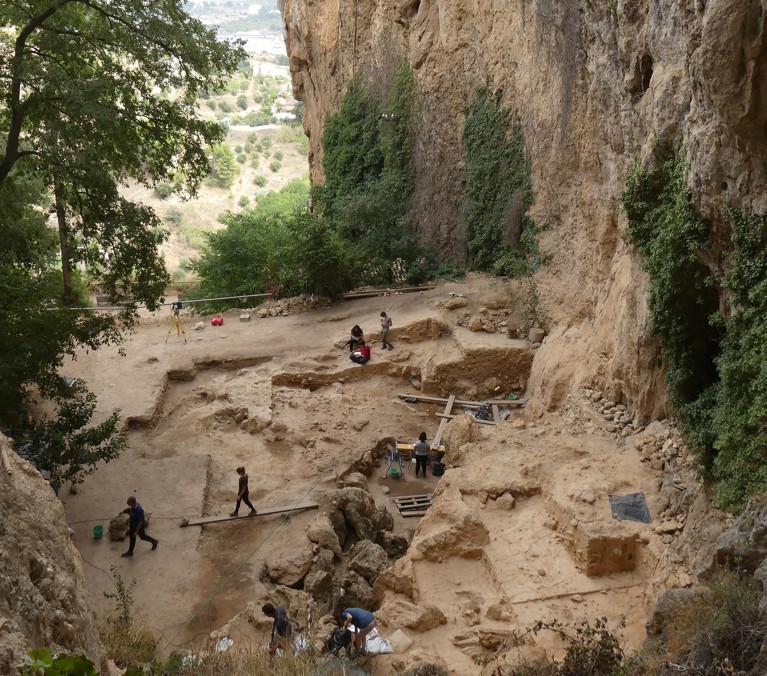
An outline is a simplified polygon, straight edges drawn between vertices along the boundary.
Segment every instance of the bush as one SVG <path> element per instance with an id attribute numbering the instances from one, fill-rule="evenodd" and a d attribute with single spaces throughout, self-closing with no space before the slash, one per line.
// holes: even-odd
<path id="1" fill-rule="evenodd" d="M 237 105 L 240 109 L 245 110 L 248 108 L 248 103 L 247 96 L 243 94 L 242 94 L 238 96 L 236 101 Z"/>
<path id="2" fill-rule="evenodd" d="M 242 208 L 247 208 L 250 203 L 250 198 L 246 196 L 242 196 L 238 201 L 238 206 Z"/>
<path id="3" fill-rule="evenodd" d="M 270 170 L 274 173 L 278 172 L 282 167 L 282 164 L 278 161 L 277 160 L 273 160 L 269 165 Z"/>
<path id="4" fill-rule="evenodd" d="M 243 153 L 241 153 L 236 156 L 236 161 L 240 164 L 245 164 L 247 161 L 247 155 Z"/>
<path id="5" fill-rule="evenodd" d="M 243 151 L 248 154 L 252 154 L 254 147 L 253 143 L 249 142 L 246 142 L 243 147 Z"/>
<path id="6" fill-rule="evenodd" d="M 275 161 L 276 160 L 280 162 L 284 159 L 284 153 L 280 151 L 276 151 L 274 154 Z"/>
<path id="7" fill-rule="evenodd" d="M 250 132 L 247 136 L 247 141 L 250 143 L 255 144 L 258 142 L 258 138 L 256 133 L 254 132 Z"/>
<path id="8" fill-rule="evenodd" d="M 168 209 L 165 215 L 165 221 L 173 224 L 177 226 L 180 225 L 183 219 L 183 216 L 180 210 L 172 207 Z"/>
<path id="9" fill-rule="evenodd" d="M 224 142 L 215 146 L 211 150 L 211 154 L 210 158 L 211 166 L 211 172 L 210 177 L 213 183 L 221 187 L 231 187 L 239 170 L 234 154 L 228 143 Z"/>
<path id="10" fill-rule="evenodd" d="M 231 113 L 233 110 L 232 106 L 227 102 L 227 101 L 223 100 L 219 102 L 219 107 L 222 112 L 227 113 Z"/>
<path id="11" fill-rule="evenodd" d="M 168 183 L 161 182 L 155 185 L 154 190 L 155 196 L 162 200 L 167 199 L 173 192 L 173 186 Z"/>
<path id="12" fill-rule="evenodd" d="M 262 174 L 256 174 L 254 177 L 253 182 L 259 187 L 264 187 L 267 183 L 267 177 Z"/>

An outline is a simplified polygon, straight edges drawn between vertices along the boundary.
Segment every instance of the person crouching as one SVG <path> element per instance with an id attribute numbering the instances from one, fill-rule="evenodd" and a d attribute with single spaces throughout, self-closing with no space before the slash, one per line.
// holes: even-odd
<path id="1" fill-rule="evenodd" d="M 359 347 L 350 355 L 350 359 L 356 363 L 363 365 L 369 361 L 371 354 L 370 347 L 366 344 L 364 340 L 359 341 Z"/>

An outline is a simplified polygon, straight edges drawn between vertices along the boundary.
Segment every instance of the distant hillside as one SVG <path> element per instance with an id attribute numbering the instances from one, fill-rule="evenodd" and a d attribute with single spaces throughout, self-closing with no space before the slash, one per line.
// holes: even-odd
<path id="1" fill-rule="evenodd" d="M 252 2 L 248 0 L 191 0 L 185 4 L 185 8 L 190 14 L 206 24 L 218 26 L 221 34 L 233 34 L 247 32 L 271 33 L 282 34 L 282 22 L 277 0 L 261 0 L 257 2 Z"/>

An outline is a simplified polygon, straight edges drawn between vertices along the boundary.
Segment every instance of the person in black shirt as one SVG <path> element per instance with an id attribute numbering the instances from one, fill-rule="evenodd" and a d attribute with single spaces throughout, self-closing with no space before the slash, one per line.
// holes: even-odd
<path id="1" fill-rule="evenodd" d="M 269 647 L 269 651 L 270 655 L 274 655 L 278 647 L 284 648 L 287 644 L 287 640 L 292 636 L 292 627 L 286 611 L 284 607 L 280 606 L 275 607 L 272 603 L 267 602 L 262 607 L 263 614 L 274 619 Z"/>
<path id="2" fill-rule="evenodd" d="M 239 476 L 239 484 L 238 493 L 235 510 L 229 515 L 233 517 L 237 516 L 240 507 L 240 503 L 244 502 L 250 509 L 249 517 L 254 515 L 258 512 L 249 500 L 248 477 L 244 467 L 238 467 L 236 470 Z"/>
<path id="3" fill-rule="evenodd" d="M 132 557 L 134 553 L 134 549 L 137 537 L 152 544 L 152 551 L 156 550 L 159 543 L 157 539 L 153 538 L 145 533 L 145 517 L 143 509 L 134 496 L 130 496 L 127 501 L 128 507 L 122 512 L 129 514 L 130 518 L 129 529 L 129 550 L 121 555 L 123 557 Z"/>

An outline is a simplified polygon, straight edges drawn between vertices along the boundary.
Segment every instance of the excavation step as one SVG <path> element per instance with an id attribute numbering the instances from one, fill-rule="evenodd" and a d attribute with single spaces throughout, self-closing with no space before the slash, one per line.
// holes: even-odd
<path id="1" fill-rule="evenodd" d="M 237 516 L 215 516 L 187 519 L 183 519 L 180 524 L 180 527 L 199 526 L 215 523 L 230 521 L 234 521 L 240 519 L 254 518 L 282 513 L 310 510 L 318 508 L 318 503 L 306 503 L 301 505 L 283 506 L 269 508 L 259 509 L 257 513 L 251 517 L 247 512 Z"/>

